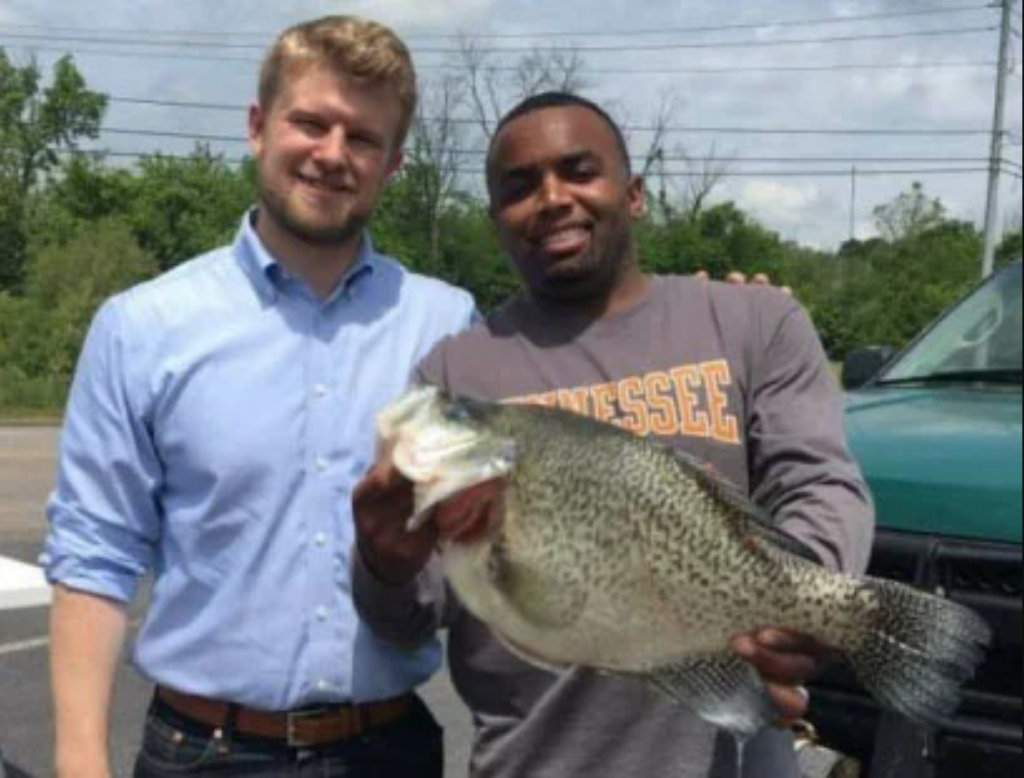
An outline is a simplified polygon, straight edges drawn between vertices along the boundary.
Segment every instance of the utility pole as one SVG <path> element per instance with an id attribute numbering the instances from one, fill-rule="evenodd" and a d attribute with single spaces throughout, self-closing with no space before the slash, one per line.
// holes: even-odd
<path id="1" fill-rule="evenodd" d="M 857 175 L 858 171 L 856 165 L 851 168 L 851 190 L 850 213 L 850 242 L 856 241 L 857 202 Z"/>
<path id="2" fill-rule="evenodd" d="M 985 242 L 982 271 L 982 278 L 988 277 L 993 271 L 999 224 L 999 202 L 1001 174 L 1005 135 L 1005 108 L 1011 46 L 1012 16 L 1014 0 L 998 0 L 1002 13 L 999 57 L 994 118 L 992 132 L 988 193 L 986 209 Z"/>

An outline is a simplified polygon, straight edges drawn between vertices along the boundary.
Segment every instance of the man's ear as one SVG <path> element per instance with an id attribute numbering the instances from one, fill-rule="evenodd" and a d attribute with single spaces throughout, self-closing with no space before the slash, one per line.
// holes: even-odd
<path id="1" fill-rule="evenodd" d="M 628 185 L 627 196 L 628 204 L 631 217 L 635 220 L 640 220 L 646 215 L 647 203 L 646 187 L 643 177 L 635 175 L 631 177 Z"/>
<path id="2" fill-rule="evenodd" d="M 266 116 L 262 108 L 259 104 L 255 103 L 250 106 L 248 113 L 247 127 L 248 141 L 249 146 L 254 155 L 259 156 L 262 150 L 264 135 L 266 124 Z"/>

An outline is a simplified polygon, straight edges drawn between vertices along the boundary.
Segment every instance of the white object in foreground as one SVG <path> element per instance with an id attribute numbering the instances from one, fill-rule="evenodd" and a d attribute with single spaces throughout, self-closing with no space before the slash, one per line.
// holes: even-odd
<path id="1" fill-rule="evenodd" d="M 49 605 L 51 601 L 51 591 L 40 568 L 0 556 L 0 611 L 9 609 L 37 607 Z"/>

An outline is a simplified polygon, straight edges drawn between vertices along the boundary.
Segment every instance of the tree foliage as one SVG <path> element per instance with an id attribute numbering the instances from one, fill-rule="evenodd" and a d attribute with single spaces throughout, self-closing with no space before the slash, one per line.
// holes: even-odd
<path id="1" fill-rule="evenodd" d="M 21 282 L 28 237 L 24 231 L 25 201 L 40 181 L 59 167 L 62 153 L 77 150 L 82 139 L 97 139 L 107 103 L 106 96 L 89 90 L 70 56 L 63 57 L 55 64 L 49 85 L 44 85 L 42 72 L 34 62 L 19 68 L 0 48 L 0 228 L 5 238 L 0 249 L 0 289 L 17 289 Z"/>
<path id="2" fill-rule="evenodd" d="M 0 407 L 60 406 L 89 319 L 107 296 L 231 240 L 245 211 L 256 199 L 254 164 L 232 165 L 200 145 L 187 159 L 155 154 L 128 168 L 99 156 L 62 153 L 74 149 L 77 139 L 94 136 L 106 101 L 86 88 L 70 60 L 61 60 L 50 88 L 43 89 L 38 69 L 14 67 L 0 52 Z M 919 183 L 875 209 L 879 238 L 851 242 L 830 253 L 790 243 L 732 202 L 722 202 L 661 186 L 652 213 L 637 226 L 641 262 L 648 272 L 685 275 L 702 269 L 717 278 L 733 270 L 767 274 L 792 288 L 814 318 L 830 356 L 839 360 L 852 348 L 873 343 L 900 346 L 978 280 L 983 239 L 975 225 L 956 220 Z M 472 145 L 456 124 L 438 123 L 457 101 L 458 80 L 439 85 L 431 101 L 430 121 L 421 116 L 414 128 L 406 166 L 389 185 L 371 227 L 376 245 L 417 271 L 438 276 L 473 292 L 482 311 L 493 309 L 517 290 L 519 282 L 496 241 L 477 173 L 470 178 L 464 160 L 448 152 L 452 146 Z M 521 88 L 554 79 L 580 80 L 579 64 L 569 60 L 545 69 L 539 60 L 523 67 Z M 481 59 L 475 75 L 481 127 L 494 119 L 488 89 L 496 77 Z M 1001 265 L 1020 257 L 1021 238 L 1019 219 L 997 254 Z M 647 170 L 657 186 L 659 173 L 656 159 Z M 704 185 L 713 187 L 713 169 Z"/>

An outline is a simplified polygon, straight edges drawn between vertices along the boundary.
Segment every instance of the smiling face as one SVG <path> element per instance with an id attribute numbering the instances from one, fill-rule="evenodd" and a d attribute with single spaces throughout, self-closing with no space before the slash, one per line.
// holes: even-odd
<path id="1" fill-rule="evenodd" d="M 287 251 L 296 245 L 331 249 L 357 243 L 380 198 L 382 187 L 399 166 L 402 111 L 390 89 L 341 76 L 324 66 L 313 65 L 295 72 L 270 105 L 252 107 L 249 120 L 250 143 L 257 161 L 260 192 L 260 219 L 269 221 L 264 226 Z"/>
<path id="2" fill-rule="evenodd" d="M 602 117 L 585 107 L 573 105 L 539 109 L 509 121 L 495 138 L 488 171 L 491 212 L 502 244 L 531 292 L 538 297 L 567 301 L 589 300 L 609 295 L 627 268 L 636 263 L 631 224 L 644 213 L 643 181 L 630 175 L 617 135 Z"/>

